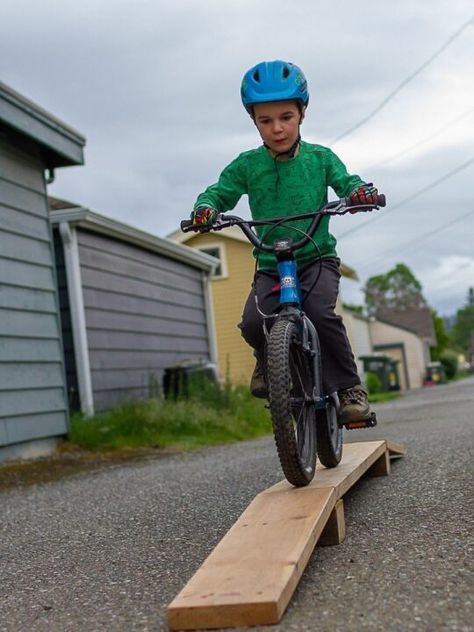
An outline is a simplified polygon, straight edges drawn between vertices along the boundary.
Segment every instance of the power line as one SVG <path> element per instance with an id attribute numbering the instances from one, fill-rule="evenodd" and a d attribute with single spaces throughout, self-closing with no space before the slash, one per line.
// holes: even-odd
<path id="1" fill-rule="evenodd" d="M 470 108 L 457 117 L 453 119 L 430 135 L 420 140 L 388 158 L 385 159 L 364 168 L 364 171 L 370 171 L 395 160 L 406 154 L 436 137 L 440 135 L 452 126 L 469 115 L 474 111 L 474 107 L 470 107 Z"/>
<path id="2" fill-rule="evenodd" d="M 446 230 L 453 225 L 469 216 L 474 214 L 474 208 L 468 212 L 440 226 L 433 230 L 420 235 L 407 243 L 406 241 L 402 247 L 396 247 L 383 252 L 376 257 L 358 266 L 363 268 L 372 265 L 377 262 L 380 258 L 393 253 L 403 252 L 408 249 L 413 245 L 418 245 L 422 242 L 425 241 L 443 230 Z"/>
<path id="3" fill-rule="evenodd" d="M 329 143 L 330 147 L 366 123 L 377 113 L 399 92 L 412 80 L 444 51 L 474 20 L 474 16 L 471 16 L 471 18 L 452 34 L 444 44 L 418 68 L 406 78 L 390 93 L 381 101 L 377 107 L 360 121 L 338 136 Z"/>
<path id="4" fill-rule="evenodd" d="M 347 236 L 352 234 L 363 228 L 366 228 L 367 224 L 377 221 L 386 217 L 388 213 L 410 202 L 426 192 L 430 190 L 461 171 L 474 162 L 474 158 L 472 158 L 418 191 L 401 201 L 391 206 L 382 213 L 347 231 L 338 237 L 338 241 L 339 241 Z"/>

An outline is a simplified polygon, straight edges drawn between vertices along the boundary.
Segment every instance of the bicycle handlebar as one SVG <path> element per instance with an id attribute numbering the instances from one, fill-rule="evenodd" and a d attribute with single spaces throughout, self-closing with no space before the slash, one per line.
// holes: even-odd
<path id="1" fill-rule="evenodd" d="M 385 195 L 382 194 L 377 196 L 377 204 L 369 205 L 350 205 L 350 198 L 342 198 L 329 203 L 323 207 L 318 211 L 313 211 L 296 215 L 270 218 L 259 220 L 245 220 L 237 216 L 228 215 L 222 213 L 218 215 L 215 222 L 211 226 L 194 225 L 191 219 L 181 221 L 180 225 L 182 232 L 207 232 L 211 230 L 220 230 L 227 227 L 238 225 L 250 241 L 255 247 L 268 252 L 274 252 L 274 247 L 263 243 L 252 229 L 253 226 L 264 225 L 269 225 L 279 223 L 283 224 L 288 221 L 313 218 L 312 222 L 305 235 L 299 240 L 293 243 L 293 249 L 296 250 L 305 245 L 312 237 L 324 215 L 342 215 L 348 213 L 367 212 L 386 205 Z"/>

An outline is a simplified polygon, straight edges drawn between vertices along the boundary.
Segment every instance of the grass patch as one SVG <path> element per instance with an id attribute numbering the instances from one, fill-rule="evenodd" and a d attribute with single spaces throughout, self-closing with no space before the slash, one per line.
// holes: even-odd
<path id="1" fill-rule="evenodd" d="M 126 402 L 106 412 L 87 418 L 79 414 L 72 415 L 70 441 L 76 445 L 89 450 L 103 450 L 150 447 L 177 447 L 182 449 L 233 442 L 259 437 L 271 432 L 271 424 L 269 414 L 264 405 L 264 401 L 253 398 L 246 387 L 222 387 L 207 382 L 188 397 L 174 401 L 159 399 Z"/>
<path id="2" fill-rule="evenodd" d="M 384 392 L 369 394 L 368 399 L 370 403 L 379 403 L 396 399 L 400 398 L 402 395 L 400 391 L 387 391 L 389 392 Z"/>
<path id="3" fill-rule="evenodd" d="M 253 397 L 246 386 L 224 387 L 205 381 L 187 397 L 175 400 L 158 399 L 126 401 L 110 410 L 88 418 L 78 413 L 72 415 L 69 443 L 83 449 L 102 452 L 142 448 L 167 448 L 190 449 L 202 446 L 234 442 L 261 437 L 272 432 L 269 412 L 265 407 L 265 401 Z M 369 401 L 375 403 L 391 400 L 400 397 L 399 391 L 370 394 Z"/>
<path id="4" fill-rule="evenodd" d="M 474 376 L 474 371 L 470 370 L 461 369 L 456 372 L 456 373 L 454 377 L 449 381 L 457 381 L 465 379 Z"/>

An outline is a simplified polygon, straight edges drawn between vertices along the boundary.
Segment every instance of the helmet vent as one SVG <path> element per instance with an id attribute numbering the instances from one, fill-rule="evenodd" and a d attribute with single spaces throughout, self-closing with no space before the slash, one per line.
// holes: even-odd
<path id="1" fill-rule="evenodd" d="M 287 66 L 285 66 L 282 71 L 282 75 L 284 79 L 287 79 L 290 73 L 290 72 Z"/>
<path id="2" fill-rule="evenodd" d="M 256 82 L 260 82 L 260 75 L 258 70 L 256 70 L 253 75 L 253 77 Z"/>

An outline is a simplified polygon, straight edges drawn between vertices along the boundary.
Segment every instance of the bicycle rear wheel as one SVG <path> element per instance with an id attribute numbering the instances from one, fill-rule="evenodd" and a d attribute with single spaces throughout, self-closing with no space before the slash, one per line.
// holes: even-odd
<path id="1" fill-rule="evenodd" d="M 285 476 L 290 483 L 298 487 L 307 485 L 313 478 L 316 465 L 316 415 L 313 397 L 313 373 L 308 356 L 303 349 L 298 324 L 289 320 L 277 319 L 271 330 L 267 346 L 267 377 L 269 392 L 269 404 L 275 440 L 280 462 Z"/>
<path id="2" fill-rule="evenodd" d="M 316 411 L 316 423 L 317 451 L 320 462 L 326 467 L 331 468 L 337 466 L 341 460 L 343 447 L 343 430 L 338 424 L 337 412 L 335 403 L 331 400 L 324 409 Z"/>

